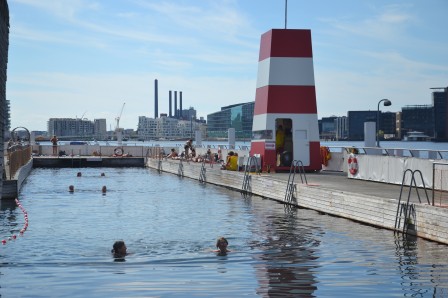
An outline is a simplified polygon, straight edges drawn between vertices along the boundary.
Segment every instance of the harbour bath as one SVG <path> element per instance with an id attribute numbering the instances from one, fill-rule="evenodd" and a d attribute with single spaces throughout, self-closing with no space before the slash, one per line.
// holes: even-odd
<path id="1" fill-rule="evenodd" d="M 78 297 L 269 297 L 358 297 L 362 296 L 381 297 L 407 296 L 418 297 L 442 297 L 448 295 L 448 263 L 445 245 L 418 238 L 404 237 L 389 230 L 380 229 L 305 209 L 295 208 L 255 196 L 245 197 L 234 191 L 146 168 L 88 168 L 44 169 L 33 169 L 23 186 L 19 197 L 24 213 L 13 200 L 1 200 L 1 236 L 9 241 L 1 246 L 0 295 L 7 297 L 53 297 L 57 296 Z M 114 240 L 125 240 L 129 253 L 123 262 L 117 262 L 110 253 Z M 214 252 L 216 240 L 220 235 L 228 238 L 230 252 L 223 257 Z M 25 213 L 29 223 L 27 230 L 21 235 L 20 230 L 26 222 Z M 107 186 L 107 193 L 101 192 L 102 186 Z M 74 185 L 74 192 L 69 192 L 69 185 Z M 16 240 L 9 240 L 12 235 L 19 235 Z"/>

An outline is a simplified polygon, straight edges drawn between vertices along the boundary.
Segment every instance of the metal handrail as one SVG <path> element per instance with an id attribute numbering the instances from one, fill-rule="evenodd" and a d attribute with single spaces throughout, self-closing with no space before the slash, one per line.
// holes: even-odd
<path id="1" fill-rule="evenodd" d="M 178 175 L 179 176 L 183 177 L 184 175 L 183 160 L 181 159 L 179 159 Z"/>
<path id="2" fill-rule="evenodd" d="M 251 180 L 250 169 L 251 171 L 253 164 L 255 167 L 255 173 L 260 174 L 260 169 L 258 166 L 258 161 L 256 157 L 254 156 L 249 156 L 246 162 L 246 164 L 244 174 L 242 187 L 241 192 L 245 194 L 250 193 L 252 192 L 251 185 Z"/>
<path id="3" fill-rule="evenodd" d="M 303 184 L 304 180 L 307 185 L 307 181 L 305 172 L 303 164 L 301 160 L 293 160 L 291 164 L 290 169 L 287 185 L 285 193 L 285 197 L 284 201 L 290 203 L 292 203 L 293 195 L 294 195 L 295 185 L 294 183 L 296 171 L 298 168 L 302 184 Z M 302 176 L 303 173 L 303 178 Z"/>
<path id="4" fill-rule="evenodd" d="M 206 174 L 205 159 L 202 162 L 201 167 L 199 179 L 199 182 L 203 183 L 206 182 Z"/>
<path id="5" fill-rule="evenodd" d="M 415 174 L 419 174 L 423 184 L 423 188 L 425 192 L 428 205 L 432 205 L 431 204 L 425 185 L 422 174 L 420 170 L 414 170 L 408 169 L 404 171 L 402 181 L 397 208 L 395 222 L 395 229 L 397 230 L 400 228 L 403 209 L 404 207 L 404 216 L 403 233 L 406 233 L 408 227 L 409 221 L 409 217 L 410 211 L 414 210 L 412 205 L 410 208 L 410 198 L 412 189 L 414 188 L 416 192 L 419 202 L 422 203 L 415 178 Z M 406 203 L 402 206 L 401 202 L 403 191 L 403 186 L 405 186 L 405 182 L 407 173 L 411 173 L 411 180 L 409 184 L 409 190 L 407 199 Z"/>

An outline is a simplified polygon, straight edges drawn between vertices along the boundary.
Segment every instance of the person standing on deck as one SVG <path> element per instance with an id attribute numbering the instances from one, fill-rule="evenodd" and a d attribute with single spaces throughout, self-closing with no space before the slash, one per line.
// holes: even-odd
<path id="1" fill-rule="evenodd" d="M 189 157 L 189 150 L 190 150 L 194 149 L 192 147 L 192 143 L 193 141 L 194 140 L 190 139 L 185 143 L 184 148 L 185 154 L 185 158 L 188 159 Z"/>
<path id="2" fill-rule="evenodd" d="M 56 157 L 57 153 L 57 150 L 58 140 L 56 136 L 57 135 L 53 135 L 53 136 L 50 141 L 51 141 L 53 150 L 53 155 L 55 155 Z"/>
<path id="3" fill-rule="evenodd" d="M 285 133 L 282 125 L 280 125 L 277 127 L 276 136 L 276 152 L 277 162 L 277 166 L 280 166 L 281 162 L 281 154 L 283 153 L 284 149 L 285 137 Z"/>

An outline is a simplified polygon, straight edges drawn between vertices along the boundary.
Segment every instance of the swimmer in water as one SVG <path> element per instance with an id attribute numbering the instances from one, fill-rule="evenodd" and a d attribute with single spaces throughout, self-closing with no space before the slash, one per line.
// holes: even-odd
<path id="1" fill-rule="evenodd" d="M 221 237 L 217 239 L 216 246 L 219 249 L 213 251 L 218 253 L 218 255 L 226 255 L 228 251 L 229 252 L 231 251 L 227 249 L 228 243 L 227 239 L 223 237 Z"/>
<path id="2" fill-rule="evenodd" d="M 69 187 L 69 192 L 72 193 L 74 192 L 74 187 L 75 186 L 71 185 Z"/>
<path id="3" fill-rule="evenodd" d="M 111 252 L 114 256 L 114 258 L 123 259 L 127 254 L 127 248 L 124 241 L 122 240 L 117 240 L 113 245 L 113 250 L 112 248 Z"/>
<path id="4" fill-rule="evenodd" d="M 81 177 L 82 175 L 81 171 L 80 173 L 79 171 L 77 174 L 77 177 Z"/>
<path id="5" fill-rule="evenodd" d="M 105 186 L 102 187 L 102 192 L 103 194 L 107 192 L 107 187 Z"/>

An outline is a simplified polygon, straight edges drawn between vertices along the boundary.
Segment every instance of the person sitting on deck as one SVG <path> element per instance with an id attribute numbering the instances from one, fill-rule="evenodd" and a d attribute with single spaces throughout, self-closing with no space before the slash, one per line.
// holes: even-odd
<path id="1" fill-rule="evenodd" d="M 124 241 L 122 240 L 117 240 L 113 245 L 113 250 L 112 248 L 111 252 L 114 256 L 114 258 L 123 259 L 127 254 L 127 248 Z"/>
<path id="2" fill-rule="evenodd" d="M 235 171 L 239 170 L 238 169 L 238 156 L 235 156 L 235 153 L 232 151 L 231 150 L 228 154 L 227 161 L 225 166 L 226 170 Z"/>
<path id="3" fill-rule="evenodd" d="M 176 149 L 172 148 L 170 154 L 167 155 L 166 158 L 177 159 L 178 157 L 178 153 L 174 150 Z"/>

